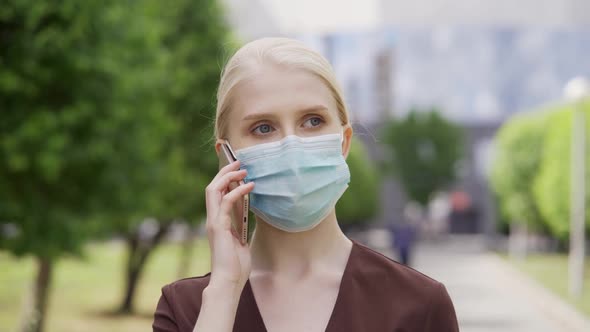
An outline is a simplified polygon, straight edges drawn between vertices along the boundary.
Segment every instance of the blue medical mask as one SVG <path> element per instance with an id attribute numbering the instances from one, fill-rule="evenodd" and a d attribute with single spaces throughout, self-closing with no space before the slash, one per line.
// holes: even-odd
<path id="1" fill-rule="evenodd" d="M 245 182 L 251 181 L 255 182 L 255 186 L 250 195 L 250 208 L 257 216 L 272 226 L 287 232 L 299 232 L 309 230 L 316 226 L 327 216 L 346 189 L 350 180 L 350 173 L 342 152 L 342 134 L 331 134 L 322 136 L 308 137 L 288 136 L 279 141 L 257 145 L 236 151 L 237 158 L 248 172 Z"/>

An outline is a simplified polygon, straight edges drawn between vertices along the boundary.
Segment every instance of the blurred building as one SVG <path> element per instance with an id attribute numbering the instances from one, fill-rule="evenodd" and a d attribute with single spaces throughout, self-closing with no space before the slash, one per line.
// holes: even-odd
<path id="1" fill-rule="evenodd" d="M 391 116 L 404 114 L 413 107 L 422 108 L 439 107 L 448 118 L 466 125 L 501 122 L 516 112 L 529 109 L 548 102 L 561 99 L 563 87 L 570 78 L 579 75 L 590 76 L 590 25 L 586 27 L 554 28 L 534 27 L 473 27 L 467 26 L 433 27 L 390 27 L 377 30 L 349 33 L 336 33 L 318 36 L 308 35 L 297 36 L 316 48 L 330 60 L 342 85 L 353 119 L 365 125 L 372 125 L 382 121 L 384 114 Z"/>
<path id="2" fill-rule="evenodd" d="M 382 25 L 411 25 L 418 26 L 455 25 L 502 26 L 541 26 L 566 27 L 586 25 L 590 23 L 590 1 L 584 0 L 435 0 L 415 0 L 411 1 L 397 0 L 380 0 L 379 20 Z"/>
<path id="3" fill-rule="evenodd" d="M 448 117 L 464 125 L 467 140 L 466 155 L 456 188 L 469 194 L 477 212 L 476 224 L 459 228 L 488 232 L 492 232 L 495 212 L 486 177 L 493 155 L 493 138 L 501 123 L 513 113 L 534 108 L 561 99 L 563 87 L 570 78 L 579 75 L 590 76 L 590 0 L 419 0 L 415 1 L 381 0 L 379 6 L 379 25 L 393 34 L 396 66 L 393 89 L 395 114 L 404 113 L 412 107 L 427 107 L 435 105 L 442 109 Z M 398 201 L 401 197 L 397 183 L 386 183 L 385 201 Z M 390 207 L 392 213 L 399 213 L 400 204 Z"/>
<path id="4" fill-rule="evenodd" d="M 276 23 L 276 18 L 265 4 L 260 0 L 220 0 L 226 12 L 226 16 L 229 23 L 237 37 L 242 41 L 248 41 L 263 37 L 273 36 L 281 33 L 280 25 Z"/>
<path id="5" fill-rule="evenodd" d="M 384 48 L 376 52 L 374 65 L 375 77 L 374 87 L 375 110 L 378 119 L 387 119 L 391 112 L 391 108 L 394 104 L 393 100 L 394 94 L 391 92 L 394 91 L 394 76 L 393 78 L 395 60 L 394 56 L 393 49 L 389 48 Z"/>
<path id="6" fill-rule="evenodd" d="M 378 160 L 384 157 L 376 138 L 381 126 L 388 117 L 403 116 L 412 108 L 427 109 L 435 107 L 441 110 L 446 117 L 464 126 L 467 142 L 459 180 L 453 189 L 465 191 L 471 198 L 477 213 L 472 225 L 459 229 L 481 232 L 492 232 L 495 218 L 493 204 L 487 182 L 487 171 L 490 167 L 495 133 L 503 121 L 516 112 L 528 110 L 561 98 L 563 87 L 570 78 L 577 75 L 590 75 L 590 27 L 578 27 L 473 26 L 457 25 L 455 26 L 433 27 L 392 26 L 371 31 L 298 36 L 324 54 L 330 61 L 342 86 L 356 131 L 365 142 L 372 157 Z M 383 211 L 379 218 L 380 223 L 401 218 L 405 197 L 396 181 L 387 180 L 383 189 Z"/>

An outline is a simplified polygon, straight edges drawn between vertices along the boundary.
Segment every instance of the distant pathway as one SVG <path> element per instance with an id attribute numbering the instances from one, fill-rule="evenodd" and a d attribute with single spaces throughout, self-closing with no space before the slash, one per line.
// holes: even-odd
<path id="1" fill-rule="evenodd" d="M 476 236 L 453 236 L 436 243 L 428 243 L 424 241 L 415 249 L 414 268 L 444 283 L 453 299 L 462 332 L 554 332 L 558 331 L 577 332 L 590 332 L 588 320 L 538 285 L 512 267 L 494 254 L 484 251 L 484 238 Z M 372 233 L 364 236 L 365 242 L 391 257 L 396 257 L 387 246 L 386 233 Z"/>

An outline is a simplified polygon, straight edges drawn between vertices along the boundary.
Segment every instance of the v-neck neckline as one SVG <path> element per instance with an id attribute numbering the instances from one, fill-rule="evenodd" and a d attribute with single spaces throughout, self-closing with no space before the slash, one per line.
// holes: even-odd
<path id="1" fill-rule="evenodd" d="M 342 293 L 346 291 L 346 286 L 350 278 L 351 263 L 353 260 L 353 256 L 358 248 L 357 249 L 358 244 L 353 240 L 351 240 L 352 244 L 348 258 L 341 278 L 337 296 L 331 313 L 325 331 L 330 331 L 331 327 L 335 324 L 334 319 L 339 309 L 343 304 L 343 297 L 346 295 Z M 256 326 L 256 330 L 260 329 L 264 331 L 268 331 L 266 327 L 257 302 L 249 279 L 248 279 L 244 287 L 245 304 L 252 307 L 254 317 L 250 317 L 254 326 Z"/>

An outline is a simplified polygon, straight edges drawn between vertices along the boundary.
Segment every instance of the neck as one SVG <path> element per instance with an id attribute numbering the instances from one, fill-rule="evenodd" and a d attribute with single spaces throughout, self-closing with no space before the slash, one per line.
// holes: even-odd
<path id="1" fill-rule="evenodd" d="M 289 275 L 296 279 L 309 274 L 311 269 L 322 268 L 328 268 L 334 265 L 340 266 L 347 261 L 352 243 L 343 233 L 338 225 L 334 209 L 320 224 L 308 231 L 293 233 L 282 231 L 257 218 L 256 230 L 251 241 L 252 265 L 253 273 L 268 273 Z"/>

